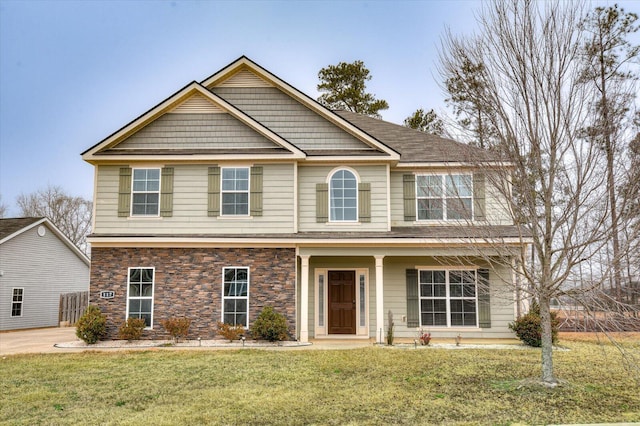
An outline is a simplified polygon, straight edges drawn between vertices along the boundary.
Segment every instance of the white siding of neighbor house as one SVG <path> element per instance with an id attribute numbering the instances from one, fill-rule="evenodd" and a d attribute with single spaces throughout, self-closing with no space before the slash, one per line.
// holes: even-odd
<path id="1" fill-rule="evenodd" d="M 406 269 L 414 269 L 418 267 L 435 267 L 442 266 L 437 257 L 386 256 L 384 260 L 384 303 L 384 321 L 383 338 L 386 334 L 388 324 L 387 315 L 389 310 L 393 312 L 394 335 L 399 338 L 417 338 L 419 327 L 408 328 L 406 324 L 407 305 L 406 296 Z M 508 324 L 514 321 L 514 293 L 511 284 L 511 271 L 504 266 L 495 270 L 490 270 L 491 320 L 491 328 L 459 327 L 449 329 L 433 327 L 423 329 L 432 333 L 433 337 L 454 337 L 459 334 L 464 338 L 514 338 L 514 333 L 508 329 Z M 352 249 L 353 256 L 338 257 L 324 256 L 314 256 L 310 257 L 309 280 L 309 319 L 308 324 L 310 337 L 315 337 L 315 318 L 316 310 L 315 287 L 315 268 L 321 268 L 330 270 L 368 268 L 369 281 L 368 286 L 369 338 L 377 338 L 381 331 L 376 329 L 376 283 L 374 258 L 370 256 L 358 256 L 367 249 Z M 378 253 L 385 251 L 381 249 Z"/>
<path id="2" fill-rule="evenodd" d="M 506 208 L 506 204 L 498 189 L 491 185 L 490 181 L 488 178 L 485 182 L 485 201 L 486 217 L 490 225 L 513 225 L 511 217 Z M 404 220 L 403 176 L 403 175 L 413 173 L 410 171 L 391 171 L 391 222 L 392 226 L 414 226 L 418 223 L 428 224 L 427 220 L 423 222 L 408 222 Z"/>
<path id="3" fill-rule="evenodd" d="M 37 226 L 7 241 L 0 246 L 0 269 L 3 273 L 0 277 L 0 330 L 6 330 L 58 326 L 59 304 L 59 294 L 80 291 L 89 291 L 89 266 L 84 262 L 47 227 L 44 237 L 37 234 Z M 23 288 L 22 317 L 11 317 L 12 297 L 13 288 Z"/>
<path id="4" fill-rule="evenodd" d="M 353 232 L 388 231 L 386 165 L 359 165 L 350 167 L 358 173 L 360 183 L 371 183 L 371 223 L 318 223 L 316 219 L 316 183 L 326 183 L 329 175 L 338 166 L 307 166 L 298 168 L 299 200 L 299 231 L 304 232 L 308 231 L 323 232 Z"/>
<path id="5" fill-rule="evenodd" d="M 230 234 L 281 233 L 292 233 L 294 228 L 294 168 L 293 164 L 263 164 L 263 216 L 239 218 L 208 217 L 207 197 L 208 165 L 174 165 L 173 217 L 152 218 L 118 217 L 118 206 L 119 166 L 98 166 L 95 200 L 96 206 L 95 233 L 136 234 L 190 234 L 207 235 Z M 224 167 L 225 163 L 217 163 L 218 166 Z M 244 166 L 235 162 L 232 166 Z"/>

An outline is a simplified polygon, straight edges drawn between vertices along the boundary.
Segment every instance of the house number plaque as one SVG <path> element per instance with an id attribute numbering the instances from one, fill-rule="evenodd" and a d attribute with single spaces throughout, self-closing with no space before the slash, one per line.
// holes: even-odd
<path id="1" fill-rule="evenodd" d="M 114 298 L 115 294 L 115 292 L 113 291 L 101 291 L 100 294 L 100 298 L 107 299 L 109 299 Z"/>

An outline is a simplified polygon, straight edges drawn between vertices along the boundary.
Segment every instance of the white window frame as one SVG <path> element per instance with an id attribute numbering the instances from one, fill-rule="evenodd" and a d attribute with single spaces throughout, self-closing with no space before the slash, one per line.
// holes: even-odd
<path id="1" fill-rule="evenodd" d="M 230 166 L 228 167 L 221 167 L 220 172 L 220 217 L 249 217 L 251 210 L 251 167 L 245 166 Z M 247 171 L 247 190 L 224 190 L 224 184 L 225 180 L 224 175 L 225 170 L 230 170 L 230 169 L 234 170 L 243 169 Z M 224 194 L 241 194 L 243 193 L 247 194 L 247 212 L 241 214 L 224 213 Z M 234 182 L 238 181 L 234 178 Z"/>
<path id="2" fill-rule="evenodd" d="M 155 276 L 155 267 L 141 266 L 136 267 L 129 267 L 127 273 L 127 288 L 126 311 L 126 319 L 130 318 L 130 300 L 151 300 L 150 315 L 151 313 L 150 321 L 150 325 L 144 328 L 146 330 L 153 330 L 154 305 L 155 285 L 156 274 Z M 152 287 L 151 296 L 130 296 L 130 283 L 131 271 L 136 269 L 150 269 L 152 272 Z M 140 318 L 139 316 L 136 318 Z"/>
<path id="3" fill-rule="evenodd" d="M 357 172 L 351 168 L 347 167 L 340 167 L 331 171 L 327 178 L 328 188 L 328 193 L 329 223 L 359 223 L 359 188 L 360 178 Z M 355 180 L 355 201 L 356 199 L 355 207 L 351 207 L 348 209 L 355 209 L 355 219 L 335 219 L 332 200 L 333 198 L 333 177 L 340 172 L 348 172 L 352 174 Z M 343 214 L 345 208 L 342 205 Z"/>
<path id="4" fill-rule="evenodd" d="M 478 291 L 478 270 L 474 267 L 459 267 L 453 266 L 451 267 L 417 267 L 418 271 L 419 319 L 420 327 L 437 329 L 452 328 L 471 329 L 479 327 Z M 450 272 L 473 272 L 475 279 L 474 297 L 452 297 L 450 289 L 451 284 L 450 279 Z M 435 325 L 423 324 L 422 317 L 423 312 L 422 305 L 422 300 L 445 300 L 446 308 L 446 325 Z M 467 325 L 451 325 L 451 319 L 452 314 L 451 309 L 451 301 L 456 301 L 459 300 L 473 300 L 475 305 L 475 324 Z M 422 289 L 421 272 L 428 271 L 432 272 L 436 271 L 445 273 L 445 296 L 422 296 Z"/>
<path id="5" fill-rule="evenodd" d="M 242 266 L 231 266 L 227 267 L 224 267 L 222 273 L 222 285 L 221 291 L 222 295 L 221 302 L 222 300 L 221 307 L 221 322 L 225 323 L 225 300 L 246 300 L 246 324 L 242 325 L 246 328 L 250 327 L 249 326 L 249 319 L 250 297 L 249 299 L 250 291 L 250 268 Z M 247 275 L 246 292 L 246 296 L 225 296 L 225 278 L 227 270 L 232 270 L 230 269 L 239 270 L 241 269 L 246 270 Z"/>
<path id="6" fill-rule="evenodd" d="M 141 167 L 137 168 L 132 168 L 131 181 L 131 204 L 130 217 L 160 217 L 161 192 L 162 176 L 162 172 L 161 168 L 157 167 L 148 167 L 144 168 Z M 135 177 L 136 171 L 140 171 L 143 170 L 147 171 L 152 170 L 158 170 L 158 187 L 157 191 L 147 191 L 149 190 L 141 191 L 134 190 L 136 181 Z M 157 194 L 158 198 L 157 208 L 157 212 L 154 214 L 134 214 L 134 200 L 136 194 Z"/>
<path id="7" fill-rule="evenodd" d="M 23 316 L 24 304 L 24 288 L 20 287 L 14 287 L 13 289 L 12 287 L 11 300 L 11 317 L 14 318 L 18 318 Z M 14 315 L 14 310 L 13 308 L 17 303 L 20 307 L 20 314 L 18 315 Z M 20 300 L 18 301 L 13 300 L 16 296 L 16 290 L 20 290 Z"/>
<path id="8" fill-rule="evenodd" d="M 424 173 L 416 174 L 415 184 L 416 204 L 416 220 L 428 222 L 447 221 L 469 221 L 473 220 L 474 214 L 474 201 L 473 174 L 468 172 L 461 172 L 457 173 Z M 419 181 L 421 177 L 439 177 L 441 182 L 441 197 L 436 197 L 420 196 L 419 185 Z M 469 179 L 470 196 L 466 196 L 456 195 L 452 196 L 448 196 L 447 189 L 447 178 L 458 177 L 463 176 Z M 420 200 L 440 200 L 442 203 L 442 209 L 443 211 L 442 218 L 420 218 Z M 470 207 L 469 212 L 469 217 L 465 218 L 449 218 L 448 200 L 456 199 L 463 200 L 468 199 Z M 457 186 L 455 191 L 458 192 Z"/>

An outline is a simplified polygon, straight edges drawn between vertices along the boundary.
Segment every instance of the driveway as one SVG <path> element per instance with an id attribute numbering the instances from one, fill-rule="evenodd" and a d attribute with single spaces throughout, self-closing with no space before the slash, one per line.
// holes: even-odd
<path id="1" fill-rule="evenodd" d="M 54 343 L 66 342 L 78 340 L 75 334 L 75 327 L 64 327 L 62 328 L 48 328 L 18 331 L 4 332 L 0 333 L 0 355 L 4 355 L 22 353 L 37 353 L 64 352 L 68 350 L 53 347 Z"/>

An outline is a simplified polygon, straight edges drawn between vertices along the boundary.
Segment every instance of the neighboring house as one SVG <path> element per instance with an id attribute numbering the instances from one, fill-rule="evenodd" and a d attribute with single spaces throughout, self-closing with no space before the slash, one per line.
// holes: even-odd
<path id="1" fill-rule="evenodd" d="M 60 294 L 84 291 L 89 289 L 90 261 L 52 222 L 45 218 L 8 218 L 0 220 L 0 330 L 9 330 L 58 326 Z"/>
<path id="2" fill-rule="evenodd" d="M 159 322 L 167 318 L 185 316 L 192 319 L 191 337 L 213 338 L 217 321 L 250 326 L 264 306 L 270 305 L 287 317 L 294 337 L 302 341 L 328 337 L 373 338 L 380 342 L 386 332 L 388 311 L 392 310 L 396 337 L 415 337 L 421 327 L 437 336 L 512 337 L 507 324 L 514 320 L 514 292 L 510 267 L 492 267 L 479 250 L 491 250 L 484 236 L 521 250 L 519 234 L 484 174 L 468 160 L 470 155 L 491 162 L 490 154 L 460 143 L 357 114 L 331 111 L 244 56 L 199 83 L 193 82 L 83 153 L 83 159 L 95 166 L 94 217 L 90 303 L 97 304 L 108 317 L 111 338 L 128 316 L 147 320 L 147 337 L 167 336 Z M 477 282 L 488 281 L 490 291 Z"/>

